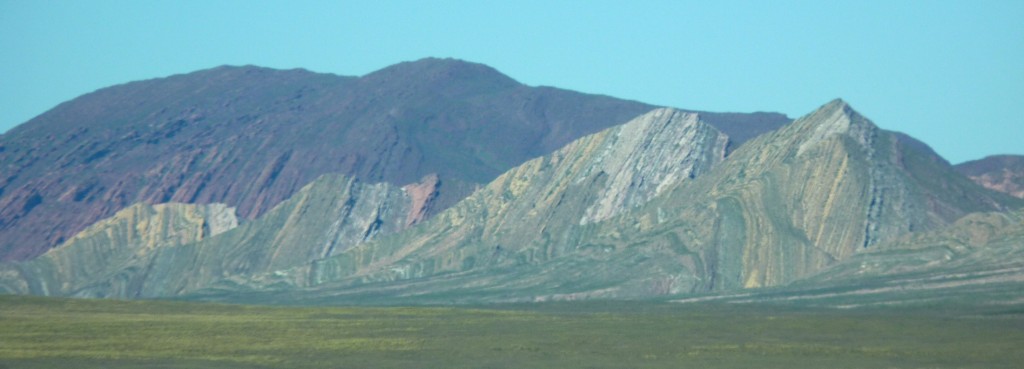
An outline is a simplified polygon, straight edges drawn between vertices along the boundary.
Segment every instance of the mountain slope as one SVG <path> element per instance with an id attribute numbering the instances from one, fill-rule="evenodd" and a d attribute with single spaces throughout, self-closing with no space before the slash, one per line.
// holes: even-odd
<path id="1" fill-rule="evenodd" d="M 626 121 L 653 108 L 647 104 L 551 88 L 524 86 L 486 66 L 449 59 L 426 59 L 392 66 L 359 78 L 312 73 L 304 70 L 281 71 L 254 67 L 225 67 L 106 88 L 62 104 L 0 136 L 0 260 L 26 260 L 58 244 L 89 225 L 137 202 L 225 203 L 238 209 L 239 216 L 250 219 L 258 217 L 324 173 L 340 173 L 366 181 L 406 185 L 434 173 L 440 178 L 436 196 L 424 211 L 428 217 L 466 197 L 473 189 L 525 160 L 547 154 L 574 139 Z M 752 136 L 774 129 L 789 119 L 779 114 L 708 114 L 706 120 Z"/>
<path id="2" fill-rule="evenodd" d="M 743 146 L 713 172 L 670 193 L 664 201 L 654 201 L 646 212 L 633 217 L 659 217 L 670 219 L 645 231 L 631 224 L 628 219 L 615 226 L 617 231 L 641 230 L 640 237 L 632 242 L 653 243 L 649 238 L 660 233 L 672 234 L 690 249 L 702 255 L 705 269 L 696 271 L 703 286 L 693 287 L 713 290 L 781 285 L 810 274 L 880 243 L 892 240 L 909 233 L 942 228 L 971 212 L 1005 210 L 1024 205 L 1021 201 L 980 187 L 954 172 L 948 164 L 925 146 L 901 134 L 881 130 L 841 100 L 835 100 L 784 128 L 758 138 Z"/>
<path id="3" fill-rule="evenodd" d="M 174 203 L 153 205 L 136 204 L 120 211 L 113 216 L 89 227 L 60 246 L 31 261 L 22 263 L 0 263 L 0 291 L 11 293 L 49 295 L 138 297 L 133 292 L 138 286 L 138 281 L 132 274 L 147 273 L 147 264 L 139 262 L 161 248 L 174 247 L 206 239 L 233 229 L 239 225 L 233 209 L 222 204 L 194 205 Z M 104 293 L 96 294 L 96 289 L 103 289 Z"/>
<path id="4" fill-rule="evenodd" d="M 997 155 L 955 165 L 957 171 L 967 176 L 984 187 L 1009 194 L 1024 199 L 1024 156 L 1014 155 Z"/>
<path id="5" fill-rule="evenodd" d="M 9 270 L 28 270 L 32 273 L 0 274 L 0 283 L 10 292 L 50 295 L 67 295 L 114 298 L 167 297 L 219 281 L 234 279 L 245 280 L 255 275 L 306 264 L 383 235 L 397 232 L 413 224 L 421 218 L 426 197 L 421 196 L 437 179 L 429 177 L 419 184 L 399 188 L 385 183 L 365 184 L 343 175 L 324 175 L 258 219 L 201 237 L 183 238 L 176 234 L 195 228 L 202 229 L 194 224 L 175 227 L 179 231 L 159 233 L 164 236 L 109 237 L 106 224 L 140 231 L 149 228 L 124 221 L 136 219 L 125 210 L 76 236 L 59 248 L 29 262 L 7 264 Z M 188 215 L 195 212 L 192 205 L 153 205 L 152 208 L 166 209 L 154 220 L 144 218 L 146 223 L 177 224 L 163 219 L 198 219 L 199 225 L 206 225 L 210 221 Z M 77 268 L 104 271 L 69 275 L 64 270 Z M 139 204 L 127 209 L 148 209 L 152 207 Z M 58 284 L 70 285 L 59 289 L 50 287 Z M 22 287 L 36 284 L 43 284 L 29 289 Z"/>
<path id="6" fill-rule="evenodd" d="M 644 204 L 675 184 L 689 180 L 707 172 L 723 159 L 728 141 L 726 136 L 700 120 L 698 115 L 670 109 L 658 109 L 622 125 L 579 139 L 550 155 L 530 161 L 508 172 L 450 209 L 412 229 L 395 235 L 382 237 L 380 242 L 362 245 L 314 264 L 311 268 L 298 268 L 269 278 L 271 284 L 284 280 L 302 285 L 359 275 L 366 280 L 385 280 L 492 269 L 499 267 L 543 262 L 571 252 L 582 231 L 595 223 L 621 214 Z"/>
<path id="7" fill-rule="evenodd" d="M 606 217 L 592 219 L 583 215 L 606 199 L 598 195 L 618 175 L 579 176 L 587 171 L 561 170 L 547 163 L 600 162 L 591 152 L 572 150 L 578 142 L 551 156 L 514 169 L 468 199 L 414 229 L 365 244 L 252 288 L 281 291 L 243 297 L 258 300 L 281 293 L 311 301 L 350 301 L 370 298 L 379 301 L 493 301 L 611 297 L 622 298 L 783 285 L 810 275 L 872 247 L 917 232 L 939 229 L 972 212 L 1020 208 L 1020 200 L 984 189 L 960 175 L 925 146 L 901 134 L 883 131 L 838 99 L 783 128 L 750 141 L 711 170 L 692 180 L 662 182 L 653 186 L 660 190 L 637 207 L 624 206 Z M 640 146 L 632 157 L 660 158 L 685 157 L 665 153 L 666 146 Z M 236 285 L 199 293 L 202 298 L 222 298 L 238 292 Z M 590 190 L 555 190 L 548 184 L 588 182 Z M 530 218 L 545 213 L 547 204 L 557 204 L 553 217 Z M 684 147 L 702 147 L 697 139 Z M 642 188 L 635 179 L 629 188 Z"/>
<path id="8" fill-rule="evenodd" d="M 908 235 L 865 251 L 820 272 L 781 288 L 757 291 L 685 298 L 680 301 L 725 301 L 735 303 L 760 303 L 771 302 L 811 306 L 827 306 L 848 308 L 870 306 L 941 306 L 945 308 L 969 306 L 976 311 L 980 308 L 1017 309 L 1024 301 L 1024 223 L 1024 209 L 1011 212 L 977 213 L 967 215 L 948 227 L 929 232 Z"/>

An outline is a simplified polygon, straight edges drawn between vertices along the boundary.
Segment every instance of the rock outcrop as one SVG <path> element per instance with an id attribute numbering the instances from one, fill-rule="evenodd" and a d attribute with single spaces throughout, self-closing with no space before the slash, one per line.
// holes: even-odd
<path id="1" fill-rule="evenodd" d="M 507 172 L 465 200 L 420 226 L 315 263 L 308 269 L 292 271 L 293 282 L 299 285 L 314 285 L 337 279 L 352 278 L 369 281 L 410 279 L 450 273 L 465 273 L 517 265 L 542 263 L 577 251 L 581 236 L 597 223 L 635 210 L 682 182 L 691 180 L 710 171 L 724 158 L 729 138 L 701 120 L 698 115 L 671 109 L 657 109 L 620 126 L 582 138 L 547 156 L 529 161 Z"/>
<path id="2" fill-rule="evenodd" d="M 243 282 L 255 276 L 304 265 L 384 235 L 401 231 L 410 225 L 408 220 L 422 214 L 422 198 L 431 198 L 437 184 L 435 176 L 428 176 L 423 183 L 407 186 L 419 189 L 416 193 L 384 183 L 366 184 L 353 178 L 340 175 L 324 175 L 260 218 L 238 226 L 234 218 L 226 219 L 218 212 L 215 217 L 197 217 L 193 206 L 177 204 L 147 206 L 136 205 L 76 236 L 66 245 L 30 262 L 7 264 L 7 272 L 0 274 L 0 284 L 10 292 L 50 295 L 129 298 L 140 297 L 169 297 L 214 284 Z M 167 209 L 141 221 L 133 220 L 139 209 Z M 111 237 L 108 224 L 114 224 L 119 232 L 138 231 L 140 235 Z M 149 223 L 162 225 L 161 231 L 146 231 Z M 61 281 L 66 285 L 58 289 L 51 286 L 55 281 Z M 73 273 L 78 267 L 91 271 Z M 215 209 L 223 209 L 223 205 L 210 205 Z M 174 221 L 179 218 L 193 222 Z"/>
<path id="3" fill-rule="evenodd" d="M 252 288 L 267 291 L 294 291 L 295 285 L 304 288 L 303 298 L 319 301 L 358 301 L 369 298 L 384 301 L 509 301 L 593 298 L 638 298 L 656 295 L 780 286 L 805 278 L 864 251 L 914 233 L 942 229 L 971 212 L 1004 211 L 1024 205 L 1023 201 L 983 188 L 954 172 L 951 166 L 920 143 L 902 134 L 881 130 L 839 99 L 783 128 L 750 141 L 717 165 L 722 139 L 717 134 L 691 135 L 674 146 L 625 143 L 660 142 L 657 130 L 636 130 L 640 136 L 613 133 L 615 129 L 578 141 L 551 155 L 513 169 L 458 205 L 408 231 L 368 243 Z M 617 150 L 620 142 L 627 148 L 609 161 L 601 153 Z M 617 159 L 634 157 L 647 159 L 618 167 Z M 673 132 L 685 132 L 701 126 L 681 124 Z M 691 163 L 689 168 L 664 162 L 671 159 L 675 163 Z"/>
<path id="4" fill-rule="evenodd" d="M 1021 201 L 980 187 L 954 172 L 951 166 L 924 145 L 901 134 L 882 130 L 839 99 L 783 128 L 748 142 L 708 175 L 683 185 L 638 213 L 609 225 L 615 233 L 636 235 L 624 238 L 635 244 L 675 246 L 699 256 L 699 265 L 683 269 L 692 274 L 692 291 L 704 291 L 779 286 L 811 274 L 873 246 L 912 233 L 942 228 L 971 212 L 1006 210 L 1022 206 Z M 663 219 L 650 227 L 634 219 Z"/>
<path id="5" fill-rule="evenodd" d="M 915 284 L 921 275 L 949 286 L 953 272 L 975 282 L 994 281 L 1006 290 L 1021 280 L 1020 209 L 1024 200 L 984 188 L 960 174 L 925 145 L 903 134 L 882 130 L 838 99 L 780 129 L 753 139 L 729 154 L 729 138 L 694 113 L 659 108 L 625 123 L 579 139 L 550 154 L 526 162 L 502 174 L 470 196 L 433 217 L 424 216 L 443 184 L 438 176 L 425 175 L 419 183 L 398 187 L 387 183 L 369 184 L 351 176 L 324 175 L 260 218 L 210 237 L 172 237 L 163 247 L 111 247 L 123 261 L 90 275 L 91 281 L 57 289 L 64 295 L 125 297 L 176 297 L 215 300 L 279 303 L 430 303 L 563 300 L 597 298 L 648 298 L 652 296 L 729 291 L 816 283 L 820 286 L 840 286 L 891 278 Z M 55 282 L 32 282 L 61 280 L 66 272 L 32 263 L 5 265 L 0 276 L 0 286 L 14 292 L 53 293 Z M 59 250 L 73 256 L 70 245 Z"/>
<path id="6" fill-rule="evenodd" d="M 686 299 L 680 301 L 709 300 L 734 303 L 779 303 L 846 308 L 870 306 L 941 306 L 945 308 L 970 307 L 974 311 L 1015 309 L 1022 301 L 1021 285 L 1024 281 L 1024 210 L 1010 212 L 976 213 L 965 216 L 946 228 L 908 235 L 894 241 L 880 244 L 839 263 L 784 287 L 765 291 L 749 291 Z"/>

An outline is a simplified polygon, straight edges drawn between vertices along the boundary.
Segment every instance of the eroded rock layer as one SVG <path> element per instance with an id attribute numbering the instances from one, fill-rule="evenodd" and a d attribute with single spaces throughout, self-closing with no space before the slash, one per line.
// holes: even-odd
<path id="1" fill-rule="evenodd" d="M 396 65 L 357 78 L 315 73 L 303 70 L 277 70 L 255 67 L 225 67 L 105 88 L 69 101 L 0 135 L 0 260 L 28 260 L 59 244 L 86 227 L 135 203 L 224 203 L 236 208 L 241 218 L 256 219 L 324 173 L 342 173 L 368 183 L 387 182 L 400 187 L 435 173 L 445 185 L 421 212 L 427 218 L 469 195 L 474 189 L 524 161 L 552 152 L 577 138 L 626 121 L 653 108 L 647 104 L 545 87 L 527 87 L 487 66 L 450 59 L 425 59 Z M 705 119 L 748 137 L 769 131 L 790 120 L 781 114 L 757 113 L 753 114 L 705 114 Z"/>
<path id="2" fill-rule="evenodd" d="M 30 262 L 8 264 L 0 282 L 10 292 L 99 297 L 170 297 L 218 282 L 247 281 L 252 276 L 295 267 L 342 252 L 351 247 L 406 228 L 410 219 L 422 215 L 422 200 L 413 197 L 430 198 L 437 183 L 436 176 L 428 176 L 423 183 L 409 186 L 420 190 L 416 193 L 384 183 L 366 184 L 353 178 L 340 175 L 324 175 L 260 218 L 237 226 L 235 218 L 219 213 L 204 217 L 194 216 L 196 206 L 176 204 L 147 206 L 136 205 L 76 236 L 64 246 Z M 141 220 L 135 220 L 139 211 L 152 208 L 159 209 Z M 67 285 L 58 289 L 50 286 L 55 283 L 45 281 L 58 281 Z M 223 205 L 210 205 L 215 209 L 224 209 Z"/>
<path id="3" fill-rule="evenodd" d="M 983 188 L 960 175 L 924 145 L 904 135 L 882 130 L 838 99 L 782 129 L 750 141 L 718 165 L 720 135 L 687 135 L 674 146 L 639 144 L 661 142 L 657 132 L 689 132 L 702 126 L 681 124 L 674 130 L 636 130 L 640 135 L 623 134 L 631 124 L 577 141 L 552 155 L 513 169 L 468 199 L 418 227 L 292 271 L 288 278 L 269 279 L 275 284 L 304 287 L 306 299 L 340 301 L 376 298 L 388 301 L 447 299 L 507 301 L 609 297 L 623 298 L 786 285 L 862 252 L 912 233 L 939 229 L 972 212 L 1006 210 L 1022 206 L 1021 201 Z M 621 166 L 617 160 L 634 156 L 647 159 Z M 602 154 L 622 150 L 611 160 Z M 267 290 L 271 282 L 251 288 Z M 217 296 L 218 291 L 206 291 L 205 297 Z"/>

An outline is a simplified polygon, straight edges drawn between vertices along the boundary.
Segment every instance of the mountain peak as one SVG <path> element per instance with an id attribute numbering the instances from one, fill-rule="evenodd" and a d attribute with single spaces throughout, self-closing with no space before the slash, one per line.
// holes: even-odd
<path id="1" fill-rule="evenodd" d="M 818 143 L 830 137 L 837 135 L 847 135 L 866 146 L 871 131 L 878 129 L 875 125 L 856 111 L 845 101 L 837 98 L 820 107 L 816 110 L 793 123 L 794 129 L 808 133 L 806 140 L 800 146 L 797 154 L 801 154 Z"/>
<path id="2" fill-rule="evenodd" d="M 388 80 L 406 82 L 414 80 L 432 82 L 461 82 L 482 83 L 493 86 L 504 87 L 519 85 L 515 80 L 493 68 L 484 64 L 470 62 L 459 59 L 449 58 L 424 58 L 414 61 L 409 61 L 396 64 L 365 75 L 363 79 L 374 81 Z"/>

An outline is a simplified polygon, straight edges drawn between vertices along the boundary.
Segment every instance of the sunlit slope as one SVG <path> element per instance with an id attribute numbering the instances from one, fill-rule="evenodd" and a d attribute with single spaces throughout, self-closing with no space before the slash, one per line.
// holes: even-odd
<path id="1" fill-rule="evenodd" d="M 219 232 L 198 233 L 205 227 L 209 228 L 214 219 L 195 217 L 192 205 L 154 205 L 158 209 L 168 209 L 140 222 L 128 216 L 136 213 L 122 213 L 93 227 L 72 239 L 68 244 L 30 262 L 9 264 L 8 269 L 32 271 L 18 274 L 5 273 L 0 280 L 11 292 L 39 294 L 129 298 L 136 297 L 168 297 L 225 279 L 247 280 L 251 276 L 305 264 L 382 235 L 406 228 L 421 215 L 423 199 L 414 199 L 407 190 L 384 183 L 366 184 L 342 175 L 324 175 L 260 218 L 229 230 L 217 225 Z M 173 230 L 161 233 L 138 235 L 151 222 Z M 49 287 L 42 281 L 59 281 L 71 285 L 58 289 Z M 224 216 L 237 223 L 232 209 L 227 209 L 230 213 Z M 138 205 L 128 209 L 149 209 L 153 207 Z M 107 231 L 111 226 L 128 235 Z M 91 271 L 68 274 L 65 270 L 75 271 L 81 269 Z M 18 287 L 44 283 L 36 288 Z"/>
<path id="2" fill-rule="evenodd" d="M 551 156 L 532 161 L 500 177 L 483 190 L 425 225 L 296 270 L 254 289 L 273 287 L 282 292 L 303 287 L 307 298 L 363 298 L 520 300 L 557 298 L 632 297 L 785 285 L 873 247 L 914 232 L 943 228 L 970 212 L 1012 209 L 1021 205 L 1019 200 L 984 189 L 960 175 L 924 145 L 904 135 L 880 129 L 839 99 L 783 128 L 747 143 L 724 161 L 692 180 L 660 182 L 641 205 L 619 207 L 605 217 L 590 217 L 614 192 L 617 174 L 581 176 L 587 170 L 565 170 L 562 163 L 603 162 L 586 150 L 588 139 L 581 140 Z M 646 145 L 635 156 L 659 163 L 688 156 L 664 153 L 661 147 Z M 633 180 L 625 188 L 638 191 L 646 181 Z M 705 147 L 693 138 L 686 147 Z M 206 296 L 222 295 L 227 291 L 206 291 Z M 559 185 L 590 183 L 581 187 Z M 653 168 L 639 164 L 628 168 Z"/>
<path id="3" fill-rule="evenodd" d="M 810 301 L 835 299 L 850 305 L 869 305 L 879 300 L 889 303 L 929 303 L 946 302 L 998 305 L 1024 305 L 1024 210 L 1006 213 L 978 213 L 965 216 L 949 228 L 910 236 L 888 243 L 858 255 L 795 284 L 798 289 L 813 289 L 821 292 L 811 293 Z"/>
<path id="4" fill-rule="evenodd" d="M 894 240 L 908 233 L 943 228 L 970 212 L 1000 210 L 1021 207 L 1020 200 L 984 189 L 954 172 L 950 166 L 925 146 L 904 135 L 880 129 L 841 100 L 835 100 L 782 129 L 749 142 L 709 174 L 678 187 L 629 217 L 619 218 L 605 226 L 604 234 L 621 234 L 622 242 L 639 245 L 666 245 L 700 255 L 703 267 L 693 271 L 700 283 L 694 290 L 718 290 L 782 285 L 815 272 L 883 242 Z"/>
<path id="5" fill-rule="evenodd" d="M 1024 209 L 1012 212 L 994 212 L 969 214 L 948 227 L 929 232 L 913 234 L 874 247 L 817 273 L 779 288 L 680 298 L 679 302 L 714 301 L 737 303 L 777 303 L 800 306 L 819 306 L 849 308 L 861 307 L 926 306 L 941 309 L 1007 310 L 1018 311 L 1024 304 Z"/>
<path id="6" fill-rule="evenodd" d="M 60 246 L 29 262 L 0 264 L 0 291 L 11 293 L 48 295 L 136 297 L 153 258 L 160 249 L 180 246 L 212 237 L 237 227 L 238 222 L 233 209 L 222 204 L 196 205 L 170 203 L 154 205 L 137 204 L 120 211 L 112 217 L 99 222 L 76 235 Z"/>
<path id="7" fill-rule="evenodd" d="M 636 209 L 679 183 L 688 181 L 707 172 L 723 159 L 727 137 L 701 121 L 698 115 L 660 108 L 628 123 L 578 140 L 550 155 L 530 161 L 508 172 L 453 208 L 409 231 L 352 249 L 340 255 L 317 262 L 309 267 L 293 270 L 281 281 L 299 286 L 313 285 L 340 279 L 371 281 L 389 281 L 457 273 L 486 272 L 497 269 L 543 263 L 577 253 L 580 240 L 600 222 Z"/>

